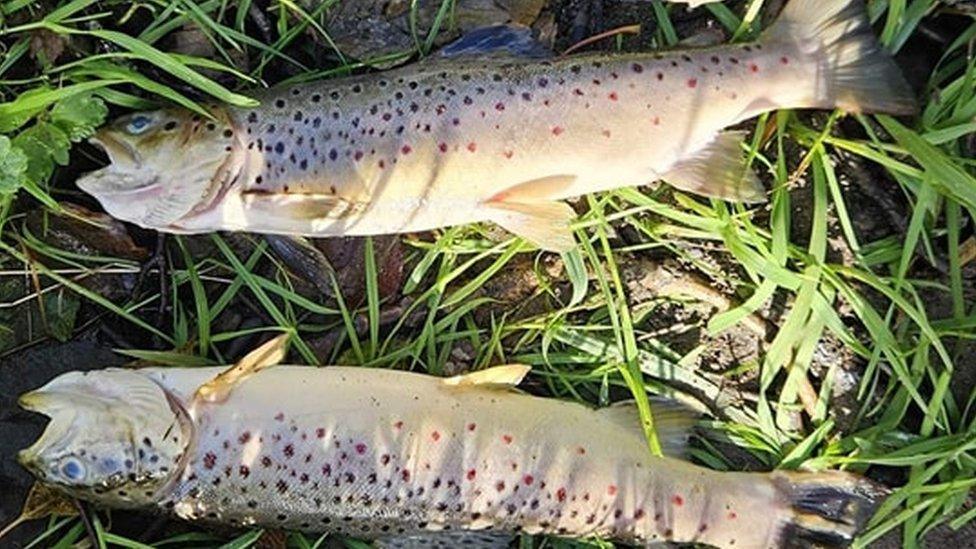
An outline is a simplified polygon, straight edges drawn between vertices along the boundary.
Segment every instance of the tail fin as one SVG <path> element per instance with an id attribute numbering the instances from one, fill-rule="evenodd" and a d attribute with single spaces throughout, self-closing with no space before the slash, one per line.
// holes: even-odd
<path id="1" fill-rule="evenodd" d="M 772 474 L 773 480 L 782 498 L 792 506 L 793 514 L 783 526 L 779 536 L 780 540 L 803 540 L 828 547 L 845 547 L 850 544 L 888 493 L 887 489 L 863 477 L 841 472 L 812 473 L 777 471 Z"/>
<path id="2" fill-rule="evenodd" d="M 911 114 L 917 111 L 914 93 L 888 52 L 883 49 L 873 33 L 863 0 L 790 0 L 775 23 L 763 36 L 763 42 L 787 43 L 816 60 L 823 86 L 818 95 L 824 107 L 836 107 L 851 112 L 883 112 L 893 114 Z"/>

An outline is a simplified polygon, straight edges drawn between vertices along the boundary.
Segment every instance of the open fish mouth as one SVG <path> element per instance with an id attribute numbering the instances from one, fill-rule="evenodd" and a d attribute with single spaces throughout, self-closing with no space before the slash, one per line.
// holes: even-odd
<path id="1" fill-rule="evenodd" d="M 87 141 L 92 144 L 98 147 L 104 151 L 112 164 L 129 164 L 136 168 L 142 167 L 142 158 L 134 146 L 113 136 L 111 131 L 103 130 L 98 132 Z"/>

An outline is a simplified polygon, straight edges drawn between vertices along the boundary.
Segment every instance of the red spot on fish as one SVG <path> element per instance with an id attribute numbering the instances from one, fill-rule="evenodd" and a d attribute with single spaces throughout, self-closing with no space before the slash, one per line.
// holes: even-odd
<path id="1" fill-rule="evenodd" d="M 380 460 L 382 465 L 388 465 L 391 459 L 389 454 L 383 454 Z"/>
<path id="2" fill-rule="evenodd" d="M 633 518 L 636 520 L 642 519 L 645 515 L 645 511 L 642 509 L 637 509 L 634 513 Z"/>
<path id="3" fill-rule="evenodd" d="M 689 88 L 693 88 L 697 87 L 698 83 L 698 81 L 696 78 L 692 78 L 687 80 L 687 85 Z"/>
<path id="4" fill-rule="evenodd" d="M 467 146 L 467 149 L 472 153 L 476 151 L 477 147 L 476 143 L 474 142 L 469 142 Z"/>
<path id="5" fill-rule="evenodd" d="M 655 125 L 660 125 L 660 117 L 656 116 L 652 119 L 652 123 Z"/>
<path id="6" fill-rule="evenodd" d="M 356 452 L 361 455 L 366 453 L 367 446 L 365 443 L 356 443 L 355 448 Z"/>
<path id="7" fill-rule="evenodd" d="M 501 437 L 505 444 L 511 444 L 513 440 L 512 436 L 508 434 L 506 434 Z"/>
<path id="8" fill-rule="evenodd" d="M 354 155 L 354 159 L 357 161 L 359 161 L 363 158 L 364 154 L 363 151 L 356 151 Z"/>
<path id="9" fill-rule="evenodd" d="M 526 474 L 523 478 L 523 483 L 528 486 L 533 484 L 534 480 L 534 476 Z"/>
<path id="10" fill-rule="evenodd" d="M 282 421 L 284 420 L 284 416 L 283 412 L 278 412 L 274 417 L 275 420 L 278 421 Z"/>
<path id="11" fill-rule="evenodd" d="M 204 455 L 203 460 L 203 466 L 207 469 L 213 469 L 216 463 L 217 458 L 215 454 L 211 452 L 209 452 Z"/>
<path id="12" fill-rule="evenodd" d="M 498 481 L 495 486 L 496 490 L 496 491 L 501 492 L 505 489 L 505 485 L 504 481 Z"/>
<path id="13" fill-rule="evenodd" d="M 503 111 L 505 110 L 505 106 L 502 102 L 498 102 L 497 104 L 496 102 L 495 109 L 498 111 Z"/>
<path id="14" fill-rule="evenodd" d="M 239 473 L 241 477 L 246 478 L 250 475 L 250 471 L 249 467 L 245 465 L 241 465 L 239 468 Z"/>
<path id="15" fill-rule="evenodd" d="M 398 430 L 402 429 L 403 425 L 403 421 L 398 421 L 393 424 L 393 427 Z"/>
<path id="16" fill-rule="evenodd" d="M 609 99 L 612 101 L 616 101 L 618 100 L 618 96 L 616 92 L 611 92 L 609 95 Z"/>
<path id="17" fill-rule="evenodd" d="M 401 477 L 404 482 L 406 482 L 410 480 L 410 473 L 408 469 L 404 468 L 401 472 Z"/>
<path id="18" fill-rule="evenodd" d="M 676 494 L 672 497 L 672 501 L 673 505 L 681 507 L 684 503 L 684 500 L 682 496 Z"/>
<path id="19" fill-rule="evenodd" d="M 511 159 L 513 156 L 515 151 L 507 150 L 503 152 L 503 153 L 506 158 Z"/>
<path id="20" fill-rule="evenodd" d="M 445 142 L 441 142 L 438 147 L 440 151 L 440 152 L 445 153 L 448 151 L 448 146 Z"/>
<path id="21" fill-rule="evenodd" d="M 553 135 L 557 136 L 563 133 L 564 129 L 560 126 L 556 126 L 551 129 Z"/>
<path id="22" fill-rule="evenodd" d="M 557 499 L 559 502 L 563 502 L 566 500 L 567 494 L 565 487 L 561 487 L 557 490 L 556 495 Z"/>
<path id="23" fill-rule="evenodd" d="M 749 66 L 750 71 L 754 73 L 758 73 L 759 71 L 759 67 L 757 64 L 753 63 L 752 62 Z"/>
<path id="24" fill-rule="evenodd" d="M 789 60 L 788 57 L 784 56 L 782 57 L 781 57 L 780 61 L 783 65 L 787 65 L 789 64 Z"/>
<path id="25" fill-rule="evenodd" d="M 385 161 L 381 159 L 381 160 L 378 161 L 378 166 L 380 169 L 384 169 L 385 167 Z"/>
<path id="26" fill-rule="evenodd" d="M 248 442 L 251 438 L 251 433 L 247 431 L 245 431 L 238 437 L 238 441 L 240 444 L 244 444 Z"/>
<path id="27" fill-rule="evenodd" d="M 611 131 L 607 129 L 606 129 L 602 131 L 602 135 L 605 137 L 610 138 L 611 136 Z"/>
<path id="28" fill-rule="evenodd" d="M 320 427 L 316 429 L 315 433 L 317 438 L 321 439 L 325 437 L 325 429 Z"/>
<path id="29" fill-rule="evenodd" d="M 663 81 L 664 77 L 664 76 L 663 72 L 658 72 L 656 75 L 657 80 L 659 81 Z"/>
<path id="30" fill-rule="evenodd" d="M 586 453 L 586 449 L 583 447 L 578 447 L 577 449 L 577 453 L 580 455 L 585 455 Z"/>
<path id="31" fill-rule="evenodd" d="M 476 428 L 476 424 L 474 423 L 469 423 L 467 426 L 468 431 L 474 431 Z"/>
<path id="32" fill-rule="evenodd" d="M 609 485 L 607 489 L 607 491 L 608 495 L 612 496 L 616 495 L 617 491 L 617 486 L 615 485 Z"/>
<path id="33" fill-rule="evenodd" d="M 706 531 L 707 529 L 707 524 L 704 524 L 704 523 L 699 526 L 699 533 L 702 533 Z"/>
<path id="34" fill-rule="evenodd" d="M 442 104 L 439 104 L 436 108 L 436 113 L 439 115 L 443 114 L 447 109 L 446 105 Z"/>
<path id="35" fill-rule="evenodd" d="M 283 452 L 285 456 L 291 458 L 294 454 L 294 448 L 293 444 L 288 444 L 284 447 Z"/>
<path id="36" fill-rule="evenodd" d="M 466 474 L 466 476 L 467 480 L 472 481 L 475 479 L 476 475 L 476 470 L 474 469 L 469 469 Z"/>
<path id="37" fill-rule="evenodd" d="M 737 519 L 738 516 L 736 512 L 729 512 L 728 515 L 728 519 L 733 520 Z"/>
<path id="38" fill-rule="evenodd" d="M 434 431 L 431 433 L 431 437 L 434 442 L 439 441 L 441 437 L 441 435 L 438 431 Z"/>
<path id="39" fill-rule="evenodd" d="M 409 154 L 412 150 L 412 148 L 408 145 L 403 145 L 401 149 L 401 151 L 404 155 Z"/>

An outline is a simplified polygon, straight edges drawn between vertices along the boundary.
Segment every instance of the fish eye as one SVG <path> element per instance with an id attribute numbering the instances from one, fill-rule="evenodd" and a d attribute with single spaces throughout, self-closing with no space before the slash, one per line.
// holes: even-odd
<path id="1" fill-rule="evenodd" d="M 126 131 L 131 134 L 137 135 L 143 132 L 152 125 L 152 121 L 148 116 L 142 115 L 135 115 L 126 126 Z"/>
<path id="2" fill-rule="evenodd" d="M 59 467 L 60 472 L 67 480 L 75 482 L 83 480 L 86 475 L 86 470 L 84 465 L 80 460 L 70 457 L 62 461 Z"/>

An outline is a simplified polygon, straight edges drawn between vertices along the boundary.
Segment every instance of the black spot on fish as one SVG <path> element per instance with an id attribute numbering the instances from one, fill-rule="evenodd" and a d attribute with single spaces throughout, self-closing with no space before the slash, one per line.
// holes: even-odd
<path id="1" fill-rule="evenodd" d="M 298 88 L 294 88 L 291 90 L 291 94 L 295 96 L 298 96 L 300 93 L 300 89 Z"/>
<path id="2" fill-rule="evenodd" d="M 208 122 L 205 127 L 206 127 L 207 131 L 213 131 L 216 129 L 216 125 L 212 122 Z"/>
<path id="3" fill-rule="evenodd" d="M 270 124 L 267 128 L 267 133 L 270 134 L 274 133 L 276 129 L 276 127 L 274 124 Z"/>
<path id="4" fill-rule="evenodd" d="M 284 151 L 284 143 L 279 141 L 274 147 L 275 152 L 281 155 Z"/>
<path id="5" fill-rule="evenodd" d="M 249 123 L 257 123 L 258 121 L 258 117 L 257 112 L 253 111 L 252 110 L 249 114 L 247 119 Z"/>
<path id="6" fill-rule="evenodd" d="M 315 93 L 310 98 L 313 103 L 319 103 L 321 100 L 321 95 L 317 93 Z"/>
<path id="7" fill-rule="evenodd" d="M 275 102 L 275 107 L 279 109 L 281 109 L 285 107 L 285 101 L 282 99 L 277 99 Z"/>
<path id="8" fill-rule="evenodd" d="M 223 133 L 222 134 L 224 138 L 229 138 L 233 136 L 233 131 L 229 129 L 225 129 Z"/>
<path id="9" fill-rule="evenodd" d="M 303 115 L 301 111 L 296 111 L 293 117 L 293 120 L 297 122 L 297 121 L 301 121 L 303 117 Z"/>
<path id="10" fill-rule="evenodd" d="M 360 84 L 356 84 L 351 88 L 354 93 L 359 93 L 362 91 L 362 87 Z"/>
<path id="11" fill-rule="evenodd" d="M 167 131 L 171 131 L 176 128 L 177 124 L 177 122 L 173 121 L 168 121 L 164 126 L 164 130 Z"/>

